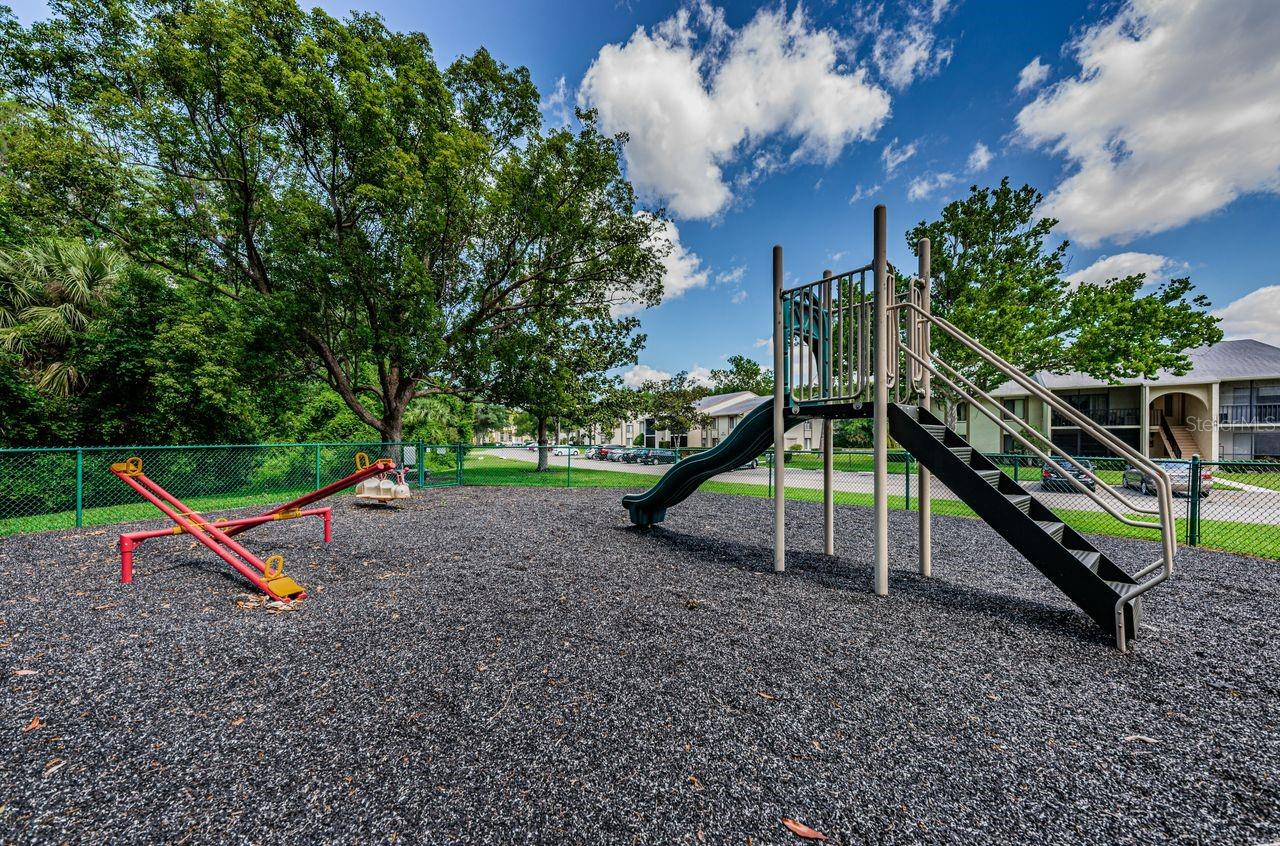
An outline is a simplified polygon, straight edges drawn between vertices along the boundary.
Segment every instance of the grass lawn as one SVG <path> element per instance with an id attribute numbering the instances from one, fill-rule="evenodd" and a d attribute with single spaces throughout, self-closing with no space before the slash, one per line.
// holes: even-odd
<path id="1" fill-rule="evenodd" d="M 552 465 L 546 471 L 537 472 L 536 462 L 502 458 L 489 454 L 470 452 L 465 458 L 463 468 L 463 483 L 474 485 L 549 487 L 595 487 L 644 488 L 652 486 L 660 477 L 652 474 L 594 469 L 589 461 L 580 459 L 574 461 L 571 467 Z"/>
<path id="2" fill-rule="evenodd" d="M 1215 483 L 1223 481 L 1236 482 L 1246 485 L 1280 491 L 1280 466 L 1275 471 L 1267 472 L 1251 472 L 1247 473 L 1229 472 L 1219 472 L 1214 469 L 1214 477 Z"/>

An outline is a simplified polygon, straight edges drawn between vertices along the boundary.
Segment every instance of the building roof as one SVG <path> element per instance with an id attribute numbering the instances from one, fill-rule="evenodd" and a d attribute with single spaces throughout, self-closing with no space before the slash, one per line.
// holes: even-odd
<path id="1" fill-rule="evenodd" d="M 704 414 L 721 414 L 719 406 L 740 401 L 746 398 L 756 398 L 755 394 L 749 391 L 741 391 L 724 394 L 707 396 L 693 403 L 694 410 Z"/>
<path id="2" fill-rule="evenodd" d="M 745 396 L 729 404 L 717 408 L 712 412 L 710 412 L 711 416 L 735 416 L 747 414 L 763 403 L 767 402 L 770 398 L 745 392 Z"/>
<path id="3" fill-rule="evenodd" d="M 1192 369 L 1180 376 L 1162 370 L 1155 379 L 1123 379 L 1110 383 L 1079 373 L 1054 374 L 1043 371 L 1034 375 L 1036 381 L 1050 390 L 1062 390 L 1117 386 L 1188 384 L 1200 384 L 1226 381 L 1280 378 L 1280 348 L 1252 339 L 1222 341 L 1210 347 L 1201 347 L 1188 352 Z M 993 396 L 1024 396 L 1028 391 L 1013 382 L 1006 382 L 991 392 Z"/>

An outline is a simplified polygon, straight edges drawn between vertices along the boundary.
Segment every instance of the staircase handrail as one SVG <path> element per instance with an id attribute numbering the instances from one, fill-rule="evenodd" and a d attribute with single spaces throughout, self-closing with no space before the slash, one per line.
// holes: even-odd
<path id="1" fill-rule="evenodd" d="M 1021 432 L 1009 425 L 997 414 L 978 402 L 966 390 L 904 345 L 900 348 L 922 367 L 941 380 L 1008 434 L 1015 438 L 1046 463 L 1054 463 L 1055 459 L 1043 451 Z M 1063 477 L 1120 522 L 1139 528 L 1157 530 L 1162 528 L 1162 523 L 1133 519 L 1118 512 L 1109 502 L 1103 501 L 1096 491 L 1090 491 L 1081 481 L 1070 474 L 1064 473 Z M 1047 440 L 1046 445 L 1054 452 L 1071 463 L 1099 485 L 1108 490 L 1111 496 L 1135 512 L 1159 516 L 1159 510 L 1137 506 L 1121 495 L 1063 450 Z M 934 359 L 957 377 L 967 383 L 978 396 L 996 405 L 994 399 L 941 359 Z M 1034 429 L 1026 421 L 1009 411 L 1001 410 L 1027 429 Z"/>
<path id="2" fill-rule="evenodd" d="M 1161 576 L 1128 592 L 1122 601 L 1128 601 L 1172 575 L 1173 559 L 1177 548 L 1172 503 L 1172 486 L 1167 471 L 1157 465 L 1036 382 L 1029 376 L 945 319 L 926 311 L 911 298 L 892 305 L 895 311 L 905 309 L 914 313 L 917 320 L 926 321 L 942 330 L 994 368 L 1049 406 L 1075 422 L 1083 430 L 1153 478 L 1156 485 L 1160 524 L 1140 522 L 1149 528 L 1159 528 L 1162 536 L 1163 558 L 1134 575 L 1135 580 L 1162 568 Z M 921 357 L 899 341 L 898 347 L 906 348 L 913 359 Z M 935 368 L 920 359 L 936 375 L 942 376 Z M 970 401 L 972 405 L 986 411 L 980 403 Z M 1063 453 L 1065 457 L 1078 467 L 1078 462 Z M 929 357 L 946 364 L 928 351 Z M 951 384 L 962 395 L 968 393 Z M 1095 497 L 1099 505 L 1107 506 Z M 908 338 L 915 334 L 909 330 Z M 1129 523 L 1127 518 L 1117 518 Z M 1024 440 L 1027 446 L 1034 446 Z"/>

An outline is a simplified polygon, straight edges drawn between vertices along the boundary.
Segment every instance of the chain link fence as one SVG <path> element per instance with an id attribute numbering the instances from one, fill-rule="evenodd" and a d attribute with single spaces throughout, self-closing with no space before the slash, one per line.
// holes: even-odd
<path id="1" fill-rule="evenodd" d="M 694 449 L 628 449 L 600 457 L 592 446 L 560 445 L 529 449 L 372 442 L 159 447 L 113 447 L 0 450 L 0 535 L 152 519 L 158 514 L 109 472 L 110 464 L 136 454 L 143 459 L 146 473 L 192 507 L 203 512 L 283 502 L 351 473 L 357 452 L 390 457 L 408 469 L 406 479 L 412 487 L 467 485 L 535 487 L 647 489 L 674 463 L 699 451 Z M 1179 539 L 1184 543 L 1280 559 L 1280 463 L 1251 461 L 1205 462 L 1167 461 L 1178 494 L 1174 502 Z M 988 454 L 990 459 L 1078 531 L 1154 540 L 1154 533 L 1120 523 L 1064 478 L 1065 469 L 1045 466 L 1037 459 L 1017 454 Z M 837 450 L 833 459 L 833 496 L 838 505 L 871 506 L 873 456 L 869 450 Z M 769 452 L 707 482 L 701 491 L 772 498 L 775 457 Z M 823 500 L 823 457 L 821 451 L 794 449 L 785 454 L 788 500 Z M 1147 482 L 1120 458 L 1082 458 L 1100 479 L 1138 506 L 1156 507 Z M 890 508 L 912 510 L 919 508 L 918 464 L 906 451 L 889 452 Z M 972 517 L 973 512 L 935 480 L 932 506 L 935 514 Z"/>
<path id="2" fill-rule="evenodd" d="M 460 449 L 455 445 L 435 446 L 422 443 L 316 443 L 143 447 L 98 447 L 55 449 L 0 449 L 0 535 L 153 519 L 158 513 L 110 472 L 110 465 L 135 455 L 142 458 L 145 473 L 192 508 L 204 512 L 284 502 L 353 473 L 357 453 L 363 452 L 372 458 L 389 457 L 409 469 L 405 479 L 413 488 L 457 483 Z"/>

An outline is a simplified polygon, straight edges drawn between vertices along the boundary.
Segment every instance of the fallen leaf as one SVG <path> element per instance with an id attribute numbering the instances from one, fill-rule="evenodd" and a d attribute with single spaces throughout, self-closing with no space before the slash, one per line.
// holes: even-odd
<path id="1" fill-rule="evenodd" d="M 827 839 L 826 835 L 795 820 L 788 818 L 782 818 L 781 823 L 797 836 L 806 839 L 820 841 L 824 841 Z"/>
<path id="2" fill-rule="evenodd" d="M 32 717 L 30 721 L 26 724 L 22 730 L 25 733 L 40 729 L 46 726 L 46 724 L 38 715 Z"/>
<path id="3" fill-rule="evenodd" d="M 1124 741 L 1129 742 L 1140 742 L 1150 744 L 1157 744 L 1161 741 L 1151 737 L 1143 735 L 1130 735 L 1123 738 Z"/>
<path id="4" fill-rule="evenodd" d="M 235 726 L 239 726 L 245 723 L 246 718 L 242 716 L 232 721 L 231 720 L 231 725 Z"/>
<path id="5" fill-rule="evenodd" d="M 66 764 L 65 760 L 59 758 L 55 758 L 47 762 L 43 773 L 43 777 L 48 777 L 61 768 Z"/>
<path id="6" fill-rule="evenodd" d="M 28 669 L 21 669 L 13 671 L 13 676 L 29 676 L 36 675 L 40 672 L 38 670 Z"/>
<path id="7" fill-rule="evenodd" d="M 688 778 L 688 781 L 693 785 L 695 789 L 700 790 L 702 789 L 702 784 L 696 776 L 691 774 Z"/>
<path id="8" fill-rule="evenodd" d="M 776 701 L 777 697 L 763 691 L 756 691 L 757 695 L 766 700 L 771 701 Z"/>

